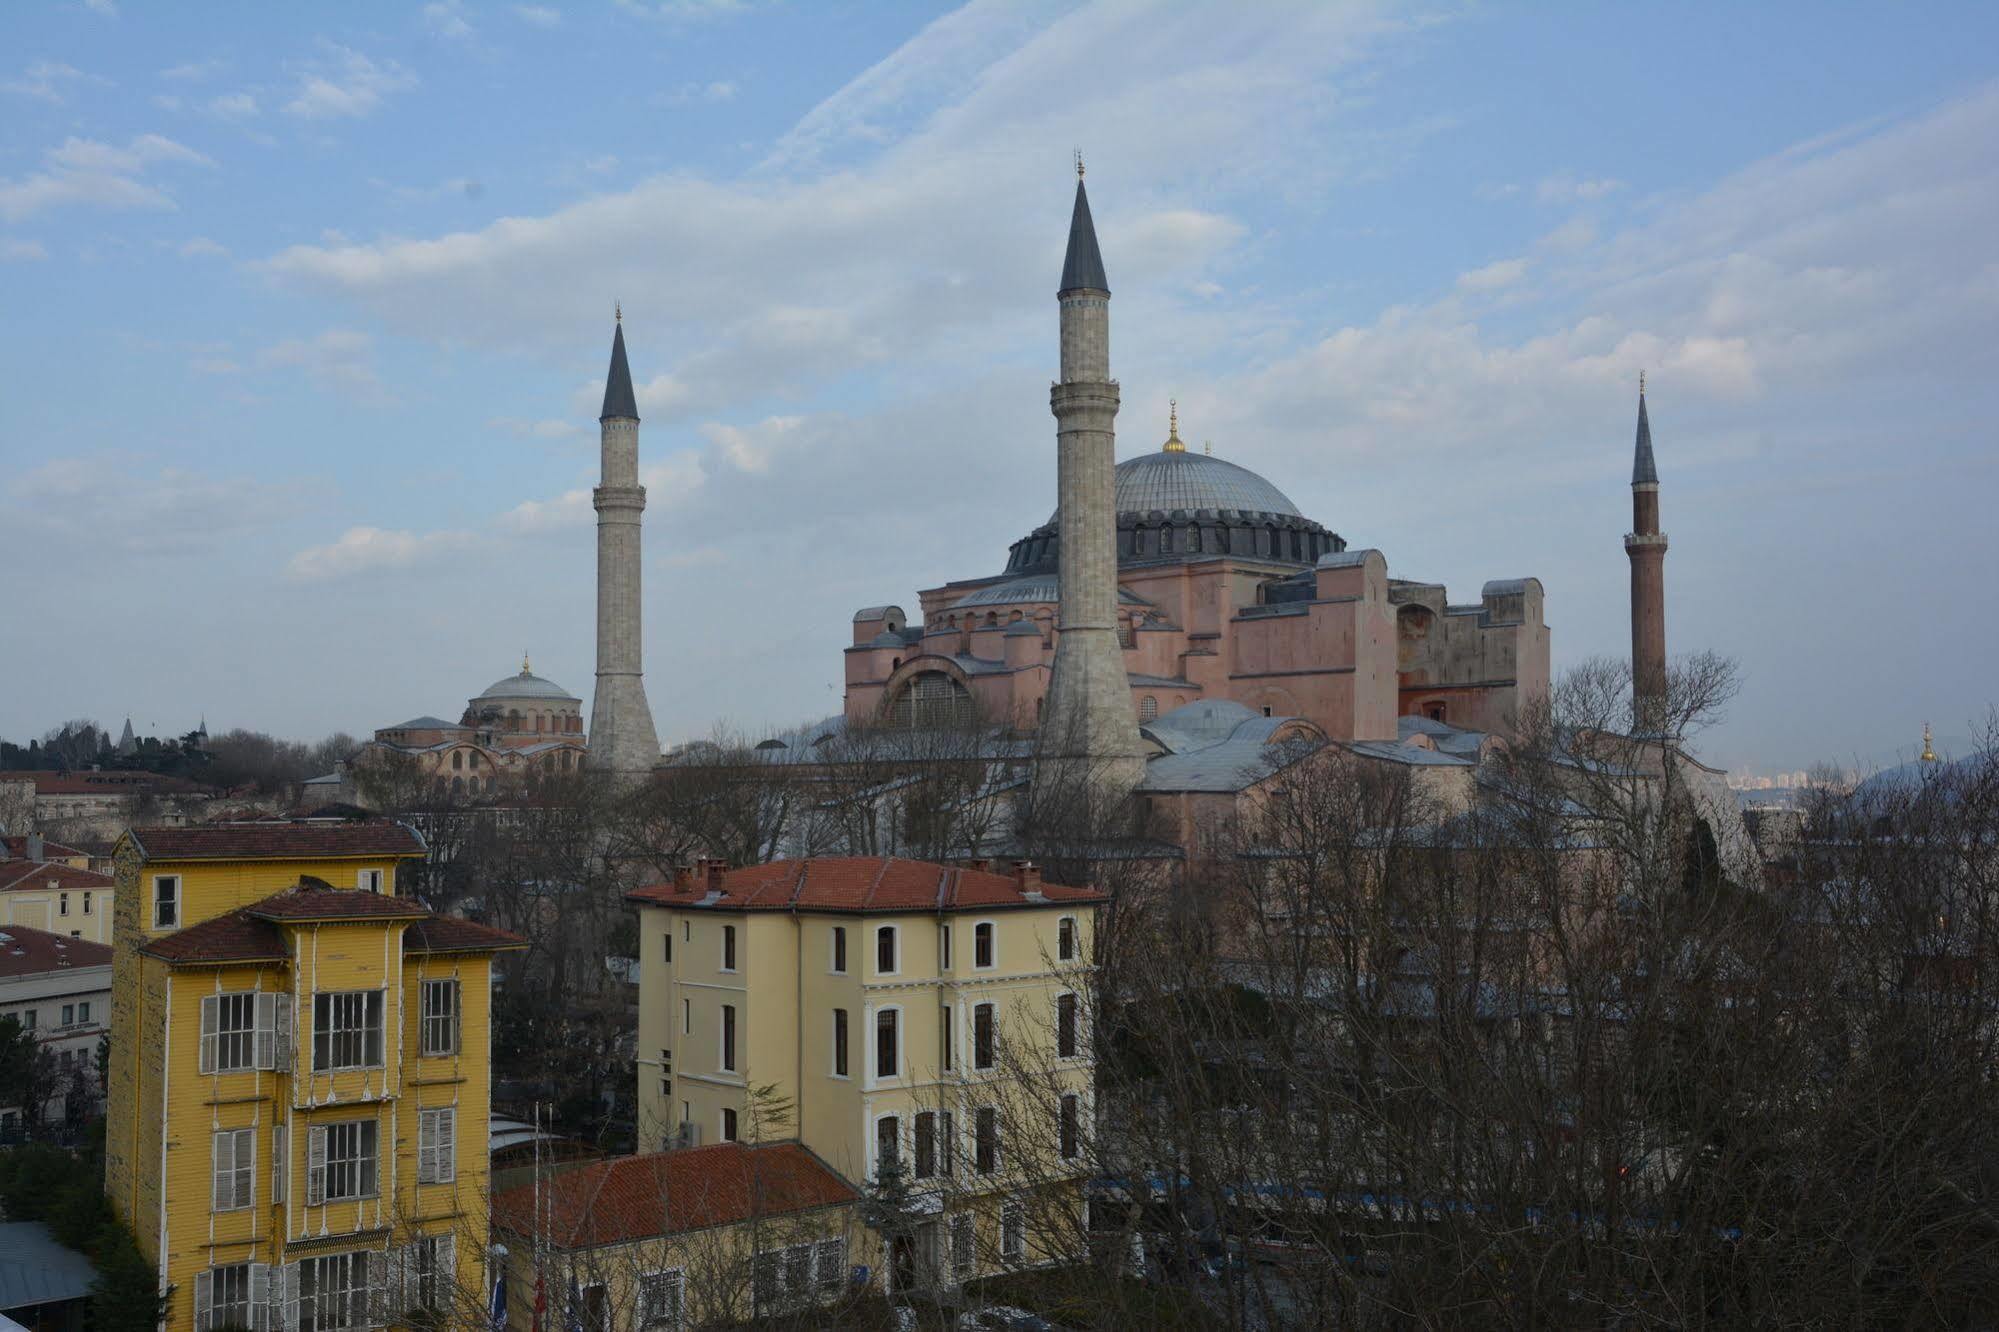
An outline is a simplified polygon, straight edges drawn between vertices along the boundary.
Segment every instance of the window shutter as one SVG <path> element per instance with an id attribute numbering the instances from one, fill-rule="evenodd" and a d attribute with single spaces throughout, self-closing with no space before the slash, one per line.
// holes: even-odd
<path id="1" fill-rule="evenodd" d="M 272 1308 L 272 1332 L 290 1332 L 298 1325 L 298 1292 L 299 1286 L 298 1267 L 296 1263 L 287 1263 L 277 1270 L 278 1279 L 271 1282 Z"/>
<path id="2" fill-rule="evenodd" d="M 418 1133 L 418 1158 L 417 1183 L 428 1183 L 434 1180 L 435 1169 L 434 1124 L 433 1112 L 429 1110 L 419 1110 Z"/>
<path id="3" fill-rule="evenodd" d="M 367 1305 L 370 1319 L 377 1324 L 387 1323 L 390 1318 L 390 1253 L 383 1251 L 371 1251 L 366 1254 Z"/>
<path id="4" fill-rule="evenodd" d="M 212 1305 L 212 1289 L 213 1279 L 211 1270 L 204 1270 L 196 1273 L 194 1289 L 194 1326 L 198 1332 L 205 1332 L 210 1324 L 210 1312 Z"/>
<path id="5" fill-rule="evenodd" d="M 438 1304 L 442 1310 L 448 1311 L 457 1303 L 455 1277 L 455 1234 L 447 1233 L 436 1240 L 436 1259 L 437 1275 L 436 1284 Z"/>
<path id="6" fill-rule="evenodd" d="M 417 1274 L 419 1269 L 418 1250 L 421 1240 L 414 1240 L 406 1244 L 390 1246 L 386 1255 L 389 1265 L 387 1304 L 392 1314 L 399 1316 L 413 1309 L 417 1303 L 418 1289 Z"/>
<path id="7" fill-rule="evenodd" d="M 323 1205 L 326 1180 L 326 1130 L 324 1126 L 309 1127 L 308 1147 L 307 1194 L 306 1201 L 308 1206 Z"/>
<path id="8" fill-rule="evenodd" d="M 225 1210 L 234 1206 L 234 1177 L 233 1172 L 235 1135 L 232 1130 L 212 1134 L 212 1210 Z"/>
<path id="9" fill-rule="evenodd" d="M 250 1268 L 250 1326 L 253 1332 L 267 1332 L 270 1312 L 271 1294 L 271 1269 L 267 1264 L 251 1263 Z"/>
<path id="10" fill-rule="evenodd" d="M 438 1134 L 435 1149 L 435 1178 L 437 1182 L 451 1182 L 455 1180 L 455 1108 L 440 1111 L 438 1118 Z"/>
<path id="11" fill-rule="evenodd" d="M 292 1061 L 293 1017 L 293 998 L 287 994 L 279 994 L 275 996 L 274 1037 L 274 1067 L 280 1071 L 289 1071 Z"/>
<path id="12" fill-rule="evenodd" d="M 201 998 L 199 1052 L 199 1072 L 206 1074 L 215 1072 L 217 1060 L 217 1041 L 219 996 L 208 996 Z"/>
<path id="13" fill-rule="evenodd" d="M 275 1047 L 276 1039 L 275 1024 L 276 994 L 260 992 L 255 997 L 255 1067 L 260 1070 L 272 1070 L 275 1066 Z"/>
<path id="14" fill-rule="evenodd" d="M 274 1203 L 285 1203 L 288 1199 L 288 1177 L 289 1173 L 288 1134 L 285 1124 L 275 1124 L 272 1131 L 272 1167 L 271 1198 Z"/>

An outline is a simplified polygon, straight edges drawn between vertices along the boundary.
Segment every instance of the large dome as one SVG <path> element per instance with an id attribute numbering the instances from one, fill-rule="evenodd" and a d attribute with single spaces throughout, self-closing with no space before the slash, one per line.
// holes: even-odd
<path id="1" fill-rule="evenodd" d="M 1266 478 L 1241 466 L 1207 454 L 1188 451 L 1160 451 L 1143 454 L 1118 463 L 1115 469 L 1115 511 L 1141 515 L 1156 511 L 1232 510 L 1295 517 L 1303 516 L 1294 503 Z"/>
<path id="2" fill-rule="evenodd" d="M 553 682 L 533 674 L 524 667 L 521 672 L 495 682 L 477 696 L 474 701 L 491 700 L 542 699 L 575 702 L 581 701 Z"/>

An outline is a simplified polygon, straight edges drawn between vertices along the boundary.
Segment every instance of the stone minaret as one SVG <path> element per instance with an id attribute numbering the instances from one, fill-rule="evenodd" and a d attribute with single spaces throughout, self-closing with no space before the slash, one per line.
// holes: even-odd
<path id="1" fill-rule="evenodd" d="M 1625 548 L 1630 562 L 1632 658 L 1635 733 L 1655 736 L 1665 731 L 1666 667 L 1663 564 L 1669 540 L 1660 528 L 1659 488 L 1645 397 L 1644 378 L 1641 374 L 1632 486 L 1633 498 L 1633 530 L 1625 536 Z"/>
<path id="2" fill-rule="evenodd" d="M 1143 777 L 1142 749 L 1116 625 L 1118 585 L 1115 535 L 1114 422 L 1119 406 L 1119 388 L 1109 374 L 1108 286 L 1078 162 L 1077 188 L 1060 291 L 1060 380 L 1051 388 L 1051 408 L 1058 422 L 1058 469 L 1059 635 L 1040 730 L 1043 764 L 1036 783 L 1045 787 L 1060 777 L 1065 785 L 1080 777 L 1111 791 L 1128 791 Z"/>
<path id="3" fill-rule="evenodd" d="M 642 679 L 641 524 L 647 495 L 638 480 L 637 455 L 639 421 L 622 331 L 620 309 L 600 419 L 601 482 L 592 495 L 598 518 L 597 610 L 597 673 L 589 739 L 590 766 L 619 775 L 648 774 L 659 760 L 659 747 Z"/>

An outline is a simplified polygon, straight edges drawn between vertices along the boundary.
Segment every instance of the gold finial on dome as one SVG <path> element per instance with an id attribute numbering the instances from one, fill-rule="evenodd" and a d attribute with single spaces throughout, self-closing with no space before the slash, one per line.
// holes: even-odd
<path id="1" fill-rule="evenodd" d="M 1177 399 L 1169 399 L 1169 437 L 1162 447 L 1163 452 L 1184 452 L 1186 447 L 1183 441 L 1179 438 L 1177 430 Z"/>
<path id="2" fill-rule="evenodd" d="M 1933 749 L 1930 724 L 1926 721 L 1923 728 L 1923 748 L 1919 758 L 1919 762 L 1930 763 L 1935 763 L 1940 761 Z"/>
<path id="3" fill-rule="evenodd" d="M 1080 182 L 1085 176 L 1084 161 L 1080 148 L 1074 149 L 1074 159 L 1077 175 Z"/>
<path id="4" fill-rule="evenodd" d="M 521 673 L 524 677 L 532 673 L 528 653 L 524 651 Z"/>

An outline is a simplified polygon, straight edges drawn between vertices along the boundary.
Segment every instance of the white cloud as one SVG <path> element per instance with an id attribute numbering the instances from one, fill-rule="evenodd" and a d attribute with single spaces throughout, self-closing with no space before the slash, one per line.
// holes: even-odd
<path id="1" fill-rule="evenodd" d="M 148 134 L 136 137 L 123 147 L 97 141 L 72 137 L 44 152 L 44 170 L 16 180 L 0 179 L 0 219 L 15 221 L 58 207 L 84 205 L 115 209 L 172 210 L 177 206 L 164 191 L 139 179 L 152 167 L 161 163 L 213 167 L 212 160 L 164 136 Z"/>
<path id="2" fill-rule="evenodd" d="M 114 18 L 118 16 L 119 10 L 114 0 L 83 0 L 85 8 L 101 16 Z"/>
<path id="3" fill-rule="evenodd" d="M 1536 186 L 1536 196 L 1543 203 L 1570 203 L 1596 201 L 1625 188 L 1624 181 L 1610 178 L 1580 178 L 1570 173 L 1561 173 L 1544 179 Z"/>
<path id="4" fill-rule="evenodd" d="M 471 534 L 460 531 L 442 531 L 420 534 L 404 530 L 389 530 L 368 526 L 352 526 L 333 542 L 301 550 L 286 563 L 285 576 L 297 582 L 318 582 L 347 578 L 367 573 L 406 568 L 463 551 L 475 542 Z"/>
<path id="5" fill-rule="evenodd" d="M 427 29 L 440 36 L 455 40 L 469 38 L 474 30 L 465 16 L 462 0 L 434 0 L 421 8 L 421 16 Z"/>
<path id="6" fill-rule="evenodd" d="M 12 238 L 0 238 L 0 261 L 10 262 L 37 261 L 47 259 L 47 251 L 39 242 Z"/>
<path id="7" fill-rule="evenodd" d="M 65 88 L 80 82 L 102 82 L 65 63 L 46 60 L 37 60 L 31 64 L 17 77 L 0 80 L 0 91 L 58 104 L 65 100 Z"/>
<path id="8" fill-rule="evenodd" d="M 207 237 L 194 237 L 178 246 L 178 253 L 184 257 L 226 257 L 229 252 L 225 247 Z"/>
<path id="9" fill-rule="evenodd" d="M 204 60 L 182 63 L 159 71 L 158 77 L 168 80 L 184 82 L 203 82 L 225 67 L 225 62 L 216 57 Z"/>
<path id="10" fill-rule="evenodd" d="M 122 554 L 186 553 L 211 549 L 226 535 L 287 515 L 297 496 L 293 486 L 269 484 L 250 476 L 214 476 L 175 466 L 163 466 L 147 456 L 127 453 L 56 457 L 11 479 L 5 490 L 10 529 L 27 529 Z"/>
<path id="11" fill-rule="evenodd" d="M 306 119 L 360 118 L 374 113 L 389 94 L 411 87 L 417 80 L 393 60 L 378 62 L 357 51 L 330 42 L 323 43 L 324 58 L 302 73 L 295 96 L 284 108 L 287 113 Z"/>
<path id="12" fill-rule="evenodd" d="M 216 97 L 208 103 L 208 109 L 211 114 L 224 119 L 238 120 L 252 118 L 261 112 L 255 96 L 247 92 L 237 92 Z"/>
<path id="13" fill-rule="evenodd" d="M 232 375 L 241 373 L 244 368 L 240 363 L 226 356 L 214 355 L 204 355 L 193 358 L 189 363 L 189 368 L 197 373 L 211 375 Z"/>
<path id="14" fill-rule="evenodd" d="M 521 21 L 540 28 L 551 28 L 561 25 L 562 15 L 560 10 L 551 6 L 523 4 L 512 5 L 512 11 Z"/>
<path id="15" fill-rule="evenodd" d="M 364 401 L 381 401 L 386 395 L 373 365 L 373 339 L 365 333 L 349 329 L 331 329 L 307 339 L 285 339 L 264 350 L 258 359 L 262 365 L 301 368 L 322 386 Z"/>
<path id="16" fill-rule="evenodd" d="M 804 420 L 798 416 L 771 416 L 747 428 L 713 422 L 703 424 L 700 429 L 703 436 L 720 451 L 726 461 L 745 472 L 762 473 L 768 470 L 773 454 L 787 438 L 794 435 Z"/>
<path id="17" fill-rule="evenodd" d="M 486 422 L 490 427 L 523 437 L 546 440 L 560 440 L 584 434 L 584 427 L 580 422 L 561 419 L 540 419 L 534 420 L 510 417 L 495 417 Z"/>
<path id="18" fill-rule="evenodd" d="M 1513 258 L 1492 263 L 1460 275 L 1456 284 L 1463 290 L 1478 292 L 1494 291 L 1515 285 L 1524 277 L 1528 266 L 1528 261 L 1523 258 Z"/>
<path id="19" fill-rule="evenodd" d="M 738 85 L 732 81 L 717 80 L 705 82 L 686 82 L 660 99 L 665 105 L 686 105 L 699 102 L 718 103 L 731 100 L 739 93 Z"/>
<path id="20" fill-rule="evenodd" d="M 615 155 L 605 154 L 589 158 L 582 163 L 582 170 L 594 174 L 601 174 L 615 170 L 619 163 L 619 158 Z"/>

